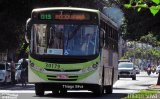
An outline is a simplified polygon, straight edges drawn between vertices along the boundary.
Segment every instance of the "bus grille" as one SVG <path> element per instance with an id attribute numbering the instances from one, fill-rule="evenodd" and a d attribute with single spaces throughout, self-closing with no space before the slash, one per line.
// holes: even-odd
<path id="1" fill-rule="evenodd" d="M 130 72 L 126 71 L 121 71 L 120 74 L 130 74 Z"/>
<path id="2" fill-rule="evenodd" d="M 68 76 L 68 78 L 66 79 L 61 79 L 56 77 L 58 76 L 48 75 L 47 76 L 48 80 L 55 81 L 76 81 L 78 78 L 78 76 Z"/>
<path id="3" fill-rule="evenodd" d="M 62 72 L 77 72 L 81 70 L 81 69 L 68 70 L 62 70 L 50 69 L 44 69 L 48 71 L 49 71 Z"/>

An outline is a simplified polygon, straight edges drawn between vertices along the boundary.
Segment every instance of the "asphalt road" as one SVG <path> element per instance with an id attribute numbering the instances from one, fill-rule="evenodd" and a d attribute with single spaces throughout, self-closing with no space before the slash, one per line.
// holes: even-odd
<path id="1" fill-rule="evenodd" d="M 52 99 L 87 99 L 120 99 L 125 97 L 130 93 L 135 93 L 142 89 L 148 89 L 149 86 L 153 84 L 156 84 L 158 76 L 157 74 L 151 74 L 149 77 L 146 72 L 141 72 L 141 73 L 137 75 L 137 80 L 133 80 L 130 78 L 120 78 L 114 85 L 114 87 L 113 94 L 105 94 L 101 97 L 96 97 L 90 92 L 81 90 L 79 91 L 70 91 L 65 95 L 54 95 L 49 91 L 45 92 L 45 95 L 43 97 L 39 97 L 35 95 L 34 90 L 34 85 L 32 84 L 30 84 L 26 87 L 24 88 L 20 85 L 22 84 L 17 84 L 13 86 L 14 85 L 0 85 L 0 99 Z"/>

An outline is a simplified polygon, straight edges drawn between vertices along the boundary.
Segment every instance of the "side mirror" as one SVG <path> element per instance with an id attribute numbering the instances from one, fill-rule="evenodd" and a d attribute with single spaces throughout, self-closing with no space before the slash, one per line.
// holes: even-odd
<path id="1" fill-rule="evenodd" d="M 104 44 L 105 40 L 104 42 L 105 34 L 105 30 L 101 28 L 100 33 L 100 47 L 104 47 L 104 46 L 105 42 Z"/>
<path id="2" fill-rule="evenodd" d="M 30 32 L 31 26 L 31 18 L 30 18 L 26 21 L 26 25 L 25 38 L 26 42 L 29 43 L 30 36 L 31 36 Z"/>

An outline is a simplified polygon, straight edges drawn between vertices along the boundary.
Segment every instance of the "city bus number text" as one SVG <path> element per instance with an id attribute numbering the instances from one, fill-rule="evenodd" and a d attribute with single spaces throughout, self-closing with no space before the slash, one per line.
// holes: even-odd
<path id="1" fill-rule="evenodd" d="M 56 64 L 46 63 L 46 68 L 51 69 L 60 69 L 60 65 L 58 64 Z"/>

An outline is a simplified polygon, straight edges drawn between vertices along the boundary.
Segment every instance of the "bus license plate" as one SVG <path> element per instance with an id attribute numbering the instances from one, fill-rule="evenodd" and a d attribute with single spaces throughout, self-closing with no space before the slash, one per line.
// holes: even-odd
<path id="1" fill-rule="evenodd" d="M 62 85 L 63 88 L 70 89 L 83 89 L 85 87 L 82 85 Z"/>

